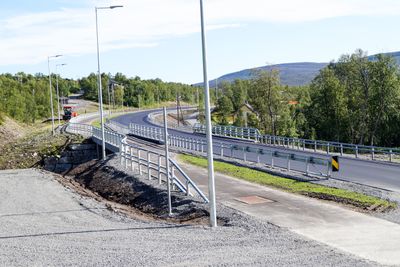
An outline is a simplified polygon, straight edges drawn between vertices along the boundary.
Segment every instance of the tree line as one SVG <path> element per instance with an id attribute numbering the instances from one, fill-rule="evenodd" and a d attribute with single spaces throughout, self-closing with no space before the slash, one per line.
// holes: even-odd
<path id="1" fill-rule="evenodd" d="M 14 75 L 10 74 L 0 74 L 0 117 L 6 115 L 19 121 L 27 123 L 33 123 L 37 120 L 42 120 L 51 116 L 51 112 L 49 92 L 49 81 L 48 77 L 40 73 L 33 75 L 20 72 Z M 75 92 L 79 90 L 77 81 L 66 79 L 59 78 L 59 89 L 60 95 L 67 96 L 71 92 Z M 57 104 L 55 88 L 56 75 L 52 75 L 53 83 L 54 108 L 56 111 Z"/>
<path id="2" fill-rule="evenodd" d="M 247 120 L 247 126 L 256 127 L 268 134 L 362 144 L 384 146 L 400 146 L 400 75 L 399 68 L 394 58 L 382 54 L 370 59 L 362 50 L 358 50 L 354 54 L 344 55 L 321 70 L 309 86 L 291 87 L 280 85 L 279 71 L 259 72 L 254 80 L 246 81 L 237 81 L 233 83 L 224 83 L 219 86 L 223 94 L 217 101 L 216 112 L 222 114 L 222 119 L 218 123 L 228 123 L 226 117 L 233 113 L 235 118 L 233 124 L 239 126 L 244 126 L 245 122 L 241 118 L 241 108 L 246 102 L 255 110 Z"/>
<path id="3" fill-rule="evenodd" d="M 254 127 L 259 128 L 263 133 L 275 135 L 383 146 L 400 146 L 400 74 L 398 65 L 392 57 L 379 55 L 372 59 L 359 49 L 354 54 L 344 55 L 321 70 L 309 86 L 291 87 L 281 84 L 278 70 L 259 72 L 256 78 L 251 80 L 237 80 L 232 83 L 223 82 L 219 84 L 218 89 L 211 89 L 211 99 L 216 107 L 213 113 L 215 123 Z M 199 104 L 200 113 L 204 112 L 203 88 L 180 83 L 166 82 L 159 79 L 144 80 L 139 77 L 128 78 L 120 72 L 112 76 L 103 73 L 101 77 L 102 81 L 103 102 L 107 104 L 141 108 L 169 102 L 174 102 L 178 99 L 183 103 L 194 105 Z M 48 76 L 41 74 L 32 75 L 20 72 L 14 75 L 10 74 L 0 74 L 0 115 L 5 114 L 20 121 L 30 123 L 50 117 L 50 105 Z M 59 77 L 59 94 L 65 96 L 81 91 L 85 99 L 98 101 L 97 75 L 93 73 L 78 80 L 63 79 Z M 53 87 L 54 107 L 56 111 L 55 75 L 53 75 Z M 114 86 L 110 87 L 111 82 Z"/>

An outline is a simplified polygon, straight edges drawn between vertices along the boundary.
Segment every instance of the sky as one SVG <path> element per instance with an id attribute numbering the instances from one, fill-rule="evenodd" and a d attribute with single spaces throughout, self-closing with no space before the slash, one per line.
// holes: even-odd
<path id="1" fill-rule="evenodd" d="M 15 73 L 21 71 L 29 73 L 48 73 L 47 58 L 60 53 L 64 56 L 50 61 L 51 72 L 58 72 L 64 77 L 76 79 L 97 71 L 95 6 L 123 5 L 123 8 L 98 10 L 100 58 L 101 72 L 110 73 L 122 72 L 129 77 L 139 76 L 144 79 L 160 78 L 165 81 L 192 83 L 201 82 L 203 78 L 202 67 L 199 0 L 13 0 L 2 0 L 0 6 L 0 73 Z M 204 0 L 207 37 L 208 77 L 213 79 L 228 73 L 264 65 L 294 62 L 329 62 L 337 59 L 343 54 L 349 54 L 360 48 L 372 55 L 378 53 L 400 51 L 400 34 L 396 33 L 400 20 L 400 1 L 396 0 L 251 0 Z"/>

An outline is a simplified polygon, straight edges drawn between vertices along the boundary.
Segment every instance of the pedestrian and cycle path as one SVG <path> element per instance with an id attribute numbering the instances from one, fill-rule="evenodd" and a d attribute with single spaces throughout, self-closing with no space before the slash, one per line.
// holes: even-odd
<path id="1" fill-rule="evenodd" d="M 233 178 L 217 172 L 215 176 L 217 202 L 278 226 L 287 228 L 292 231 L 301 235 L 363 258 L 387 265 L 400 265 L 400 225 L 346 208 L 337 204 L 306 197 L 285 192 Z M 208 181 L 207 170 L 196 166 L 180 163 L 185 172 L 193 179 L 203 192 L 208 192 Z"/>

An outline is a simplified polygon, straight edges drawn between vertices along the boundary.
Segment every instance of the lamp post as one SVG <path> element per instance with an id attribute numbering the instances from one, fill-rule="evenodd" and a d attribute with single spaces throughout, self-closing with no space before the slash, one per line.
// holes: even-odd
<path id="1" fill-rule="evenodd" d="M 63 66 L 68 65 L 64 63 L 62 64 L 56 64 L 56 87 L 57 99 L 58 103 L 57 101 L 58 115 L 58 124 L 60 127 L 61 122 L 60 121 L 60 104 L 59 91 L 58 74 L 58 66 Z"/>
<path id="2" fill-rule="evenodd" d="M 201 31 L 202 39 L 203 70 L 204 82 L 205 109 L 206 128 L 207 148 L 208 170 L 209 195 L 210 211 L 210 223 L 211 227 L 217 227 L 216 210 L 215 183 L 214 173 L 213 156 L 212 130 L 211 120 L 210 101 L 209 84 L 207 70 L 207 65 L 206 42 L 206 37 L 204 17 L 204 9 L 203 0 L 200 0 Z"/>
<path id="3" fill-rule="evenodd" d="M 103 7 L 95 7 L 96 26 L 96 30 L 97 50 L 97 54 L 98 74 L 98 90 L 99 106 L 100 120 L 102 136 L 102 159 L 104 160 L 106 159 L 105 144 L 104 119 L 103 121 L 103 110 L 102 89 L 101 81 L 100 62 L 99 47 L 98 26 L 98 18 L 97 11 L 100 9 L 112 9 L 116 8 L 123 7 L 122 5 L 113 5 L 115 6 Z"/>
<path id="4" fill-rule="evenodd" d="M 52 129 L 52 133 L 53 137 L 55 135 L 54 122 L 54 112 L 53 103 L 52 88 L 52 84 L 50 68 L 50 59 L 53 58 L 61 57 L 63 55 L 56 55 L 52 56 L 48 56 L 48 63 L 49 81 L 50 98 L 51 112 Z"/>

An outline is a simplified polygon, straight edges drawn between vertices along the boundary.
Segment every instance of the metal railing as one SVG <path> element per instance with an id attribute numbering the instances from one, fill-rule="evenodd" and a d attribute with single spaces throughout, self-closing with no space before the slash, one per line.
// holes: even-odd
<path id="1" fill-rule="evenodd" d="M 331 176 L 331 158 L 326 158 L 297 154 L 299 153 L 288 153 L 268 148 L 257 148 L 252 146 L 240 145 L 232 145 L 225 142 L 214 142 L 214 153 L 222 158 L 236 159 L 265 165 L 273 169 L 278 168 L 283 169 L 289 172 L 299 172 L 306 175 Z M 207 145 L 204 139 L 198 138 L 189 138 L 170 134 L 168 137 L 169 146 L 177 148 L 179 150 L 190 151 L 202 153 L 207 153 Z M 129 129 L 136 129 L 129 134 L 157 141 L 159 141 L 159 135 L 153 133 L 163 130 L 160 128 L 141 125 L 130 124 Z M 303 164 L 302 168 L 293 168 L 292 164 L 296 162 Z M 280 164 L 276 161 L 280 158 Z M 313 170 L 309 167 L 314 166 Z"/>
<path id="2" fill-rule="evenodd" d="M 160 184 L 163 182 L 166 183 L 168 179 L 166 173 L 165 160 L 165 156 L 159 153 L 132 144 L 128 144 L 126 140 L 126 135 L 105 129 L 105 143 L 119 149 L 119 154 L 122 166 L 129 168 L 133 171 L 137 170 L 140 175 L 147 174 L 148 179 L 157 178 Z M 174 186 L 187 195 L 191 195 L 191 188 L 208 204 L 208 199 L 192 180 L 174 160 L 169 159 L 170 165 L 171 166 L 170 173 L 171 181 Z M 90 125 L 75 123 L 69 123 L 66 129 L 69 132 L 79 134 L 88 137 L 94 137 L 101 141 L 101 129 Z M 117 126 L 124 128 L 120 125 Z"/>
<path id="3" fill-rule="evenodd" d="M 167 173 L 165 165 L 165 156 L 157 152 L 153 151 L 134 145 L 122 142 L 120 156 L 122 166 L 133 171 L 138 171 L 139 175 L 146 175 L 149 180 L 154 178 L 157 179 L 159 184 L 167 183 Z M 170 165 L 171 167 L 169 171 L 172 184 L 178 188 L 179 190 L 187 195 L 191 195 L 191 187 L 207 204 L 209 200 L 204 194 L 190 178 L 174 160 L 169 159 Z"/>
<path id="4" fill-rule="evenodd" d="M 254 128 L 250 128 L 231 126 L 217 125 L 213 125 L 212 127 L 212 131 L 213 135 L 219 136 L 228 137 L 258 141 L 258 137 L 260 136 L 260 133 L 258 129 Z M 205 125 L 198 123 L 196 123 L 193 127 L 193 132 L 196 133 L 200 133 L 205 134 L 206 130 Z"/>
<path id="5" fill-rule="evenodd" d="M 400 156 L 400 149 L 396 148 L 392 148 L 372 146 L 362 145 L 329 141 L 314 140 L 268 135 L 262 135 L 258 129 L 241 127 L 227 126 L 214 125 L 212 129 L 213 134 L 217 136 L 236 138 L 251 140 L 263 144 L 278 146 L 290 149 L 294 149 L 306 151 L 311 151 L 317 153 L 325 153 L 328 155 L 332 155 L 349 156 L 354 155 L 355 158 L 359 158 L 377 160 L 377 159 L 386 161 L 393 162 L 395 156 Z M 193 128 L 193 133 L 205 133 L 205 126 L 201 124 L 196 124 Z M 383 158 L 377 158 L 377 155 L 383 155 Z"/>

